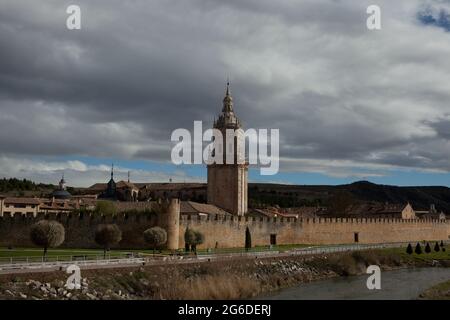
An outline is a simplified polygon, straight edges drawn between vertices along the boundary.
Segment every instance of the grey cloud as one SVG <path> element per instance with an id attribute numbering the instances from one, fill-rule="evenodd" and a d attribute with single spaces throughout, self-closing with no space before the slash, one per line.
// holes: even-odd
<path id="1" fill-rule="evenodd" d="M 448 75 L 450 71 L 448 34 L 422 26 L 414 20 L 421 1 L 382 1 L 383 31 L 372 33 L 365 28 L 365 9 L 370 2 L 338 1 L 221 1 L 201 0 L 179 1 L 136 1 L 126 4 L 122 1 L 77 1 L 82 9 L 82 31 L 65 30 L 65 11 L 68 1 L 43 1 L 38 5 L 31 1 L 5 0 L 0 5 L 0 144 L 3 153 L 17 156 L 46 155 L 112 157 L 166 161 L 170 159 L 170 132 L 177 127 L 191 128 L 194 120 L 203 120 L 209 127 L 220 109 L 226 76 L 231 76 L 236 112 L 247 128 L 280 128 L 282 142 L 281 156 L 290 160 L 309 159 L 349 161 L 350 165 L 363 164 L 370 168 L 380 165 L 425 169 L 448 170 L 449 166 L 444 159 L 448 151 L 448 120 L 442 120 L 450 98 Z M 307 170 L 303 163 L 282 163 L 282 170 Z"/>

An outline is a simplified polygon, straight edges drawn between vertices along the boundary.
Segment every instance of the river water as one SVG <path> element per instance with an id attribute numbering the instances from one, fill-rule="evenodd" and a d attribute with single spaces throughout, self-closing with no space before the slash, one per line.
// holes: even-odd
<path id="1" fill-rule="evenodd" d="M 417 299 L 420 293 L 432 286 L 450 279 L 450 268 L 418 268 L 414 269 L 404 269 L 392 271 L 381 271 L 381 290 L 371 290 L 367 289 L 366 282 L 370 275 L 344 277 L 302 284 L 298 286 L 285 289 L 276 292 L 270 295 L 257 298 L 271 300 L 275 299 L 296 300 L 309 300 L 314 299 L 323 300 L 336 299 L 343 300 L 362 299 L 364 300 L 369 299 L 404 300 Z"/>

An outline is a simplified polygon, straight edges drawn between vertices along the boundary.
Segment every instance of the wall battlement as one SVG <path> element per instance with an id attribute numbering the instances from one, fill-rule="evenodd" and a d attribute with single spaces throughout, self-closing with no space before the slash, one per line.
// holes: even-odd
<path id="1" fill-rule="evenodd" d="M 253 245 L 286 244 L 318 244 L 369 243 L 398 242 L 431 240 L 448 240 L 450 235 L 450 221 L 441 220 L 421 219 L 367 218 L 321 218 L 309 219 L 256 217 L 222 216 L 196 216 L 192 217 L 184 216 L 180 218 L 180 237 L 179 244 L 183 243 L 184 230 L 188 227 L 200 231 L 205 234 L 205 247 L 243 247 L 245 242 L 245 232 L 248 227 L 251 234 Z"/>
<path id="2" fill-rule="evenodd" d="M 101 224 L 117 224 L 122 232 L 122 241 L 118 244 L 117 248 L 148 248 L 143 238 L 143 232 L 147 229 L 154 226 L 160 226 L 164 228 L 168 231 L 168 247 L 173 248 L 178 247 L 178 222 L 180 203 L 178 199 L 174 199 L 170 201 L 164 201 L 151 203 L 147 203 L 145 207 L 146 211 L 136 212 L 129 206 L 126 210 L 113 215 L 101 215 L 97 213 L 76 213 L 74 212 L 66 214 L 54 213 L 38 213 L 35 218 L 32 214 L 24 215 L 6 215 L 0 218 L 0 246 L 28 247 L 33 245 L 30 240 L 29 234 L 31 225 L 43 219 L 55 220 L 61 223 L 65 228 L 65 240 L 62 247 L 85 248 L 95 248 L 99 246 L 94 241 L 96 227 Z"/>
<path id="3" fill-rule="evenodd" d="M 436 223 L 434 224 L 450 223 L 448 220 L 430 219 L 407 219 L 385 218 L 304 218 L 285 218 L 283 217 L 279 218 L 259 217 L 261 218 L 254 217 L 232 216 L 217 215 L 199 216 L 180 216 L 180 223 L 185 223 L 191 221 L 197 221 L 236 222 L 250 222 L 284 224 L 297 224 L 301 225 L 304 224 L 343 223 L 352 223 L 356 224 L 371 223 L 383 223 L 398 224 L 400 223 L 419 224 Z"/>
<path id="4" fill-rule="evenodd" d="M 450 221 L 446 220 L 416 219 L 412 220 L 385 218 L 326 218 L 304 219 L 277 217 L 278 218 L 215 215 L 203 216 L 180 216 L 180 202 L 177 198 L 170 201 L 155 202 L 145 204 L 145 209 L 139 212 L 126 205 L 127 209 L 112 216 L 93 213 L 46 214 L 40 213 L 35 217 L 31 214 L 0 217 L 0 246 L 32 246 L 29 237 L 30 226 L 43 218 L 62 222 L 66 230 L 66 239 L 62 247 L 91 248 L 98 247 L 94 242 L 95 229 L 99 224 L 116 223 L 122 231 L 122 240 L 116 248 L 147 248 L 143 238 L 143 232 L 150 227 L 159 226 L 166 229 L 168 236 L 167 247 L 173 249 L 184 248 L 184 233 L 187 227 L 200 231 L 205 235 L 205 242 L 201 247 L 243 247 L 245 242 L 245 232 L 247 227 L 252 235 L 252 245 L 287 244 L 334 244 L 359 242 L 364 243 L 372 243 L 435 240 L 446 240 L 450 238 Z"/>

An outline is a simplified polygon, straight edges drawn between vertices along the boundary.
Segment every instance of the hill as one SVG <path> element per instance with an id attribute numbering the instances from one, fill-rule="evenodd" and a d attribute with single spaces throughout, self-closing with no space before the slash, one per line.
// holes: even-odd
<path id="1" fill-rule="evenodd" d="M 442 186 L 413 186 L 405 187 L 375 184 L 367 181 L 360 181 L 349 184 L 333 186 L 327 185 L 292 185 L 261 183 L 249 183 L 249 207 L 272 206 L 277 205 L 281 207 L 320 206 L 331 208 L 337 212 L 344 211 L 347 206 L 360 203 L 379 203 L 402 204 L 409 202 L 415 210 L 427 210 L 433 203 L 437 210 L 450 214 L 450 188 Z M 50 184 L 39 184 L 28 180 L 8 179 L 2 178 L 0 182 L 0 194 L 20 196 L 41 196 L 48 195 L 57 187 Z M 186 191 L 192 190 L 198 193 L 202 190 L 206 195 L 206 184 L 202 183 L 135 183 L 140 188 L 150 185 L 154 188 L 163 190 L 182 189 Z M 68 188 L 69 192 L 74 195 L 86 193 L 87 188 Z"/>
<path id="2" fill-rule="evenodd" d="M 349 204 L 373 202 L 399 204 L 410 202 L 414 209 L 419 210 L 428 210 L 431 204 L 435 204 L 437 210 L 446 212 L 450 212 L 450 188 L 441 186 L 418 186 L 404 187 L 385 185 L 380 185 L 364 181 L 359 181 L 351 184 L 332 186 L 321 185 L 317 186 L 295 185 L 263 184 L 249 184 L 249 200 L 252 205 L 265 204 L 273 205 L 277 204 L 282 207 L 310 206 L 343 207 Z"/>
<path id="3" fill-rule="evenodd" d="M 8 178 L 2 178 L 0 181 L 0 194 L 7 196 L 42 196 L 50 194 L 56 187 L 55 185 L 49 184 L 36 183 L 32 181 L 26 179 Z"/>

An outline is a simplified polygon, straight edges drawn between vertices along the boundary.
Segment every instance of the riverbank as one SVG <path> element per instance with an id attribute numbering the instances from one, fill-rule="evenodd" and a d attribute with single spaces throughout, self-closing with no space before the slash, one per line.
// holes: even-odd
<path id="1" fill-rule="evenodd" d="M 312 256 L 296 256 L 284 258 L 251 259 L 245 258 L 214 262 L 164 266 L 146 266 L 129 268 L 94 270 L 82 270 L 82 290 L 69 290 L 63 288 L 68 276 L 64 271 L 36 274 L 4 275 L 0 276 L 0 299 L 166 299 L 245 299 L 257 297 L 280 289 L 308 282 L 342 276 L 364 274 L 368 265 L 377 264 L 384 270 L 391 270 L 411 267 L 450 266 L 449 253 L 437 253 L 417 255 L 407 255 L 403 249 L 387 249 L 384 250 L 360 251 Z"/>
<path id="2" fill-rule="evenodd" d="M 446 281 L 430 288 L 423 292 L 419 297 L 420 299 L 437 300 L 450 300 L 450 281 Z"/>

